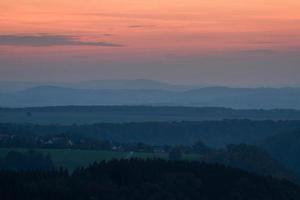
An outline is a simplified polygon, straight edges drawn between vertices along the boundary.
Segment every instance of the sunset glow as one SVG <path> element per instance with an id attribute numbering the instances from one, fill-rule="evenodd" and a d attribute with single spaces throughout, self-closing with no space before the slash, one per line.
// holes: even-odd
<path id="1" fill-rule="evenodd" d="M 174 0 L 113 0 L 105 1 L 96 0 L 78 1 L 64 0 L 0 0 L 0 57 L 10 64 L 10 60 L 20 59 L 22 63 L 35 58 L 54 62 L 72 57 L 74 61 L 86 60 L 90 63 L 102 65 L 107 62 L 113 62 L 120 63 L 134 60 L 140 62 L 161 62 L 176 57 L 189 58 L 193 59 L 202 56 L 211 56 L 231 54 L 239 54 L 261 52 L 266 53 L 273 52 L 283 54 L 293 54 L 299 52 L 300 40 L 300 2 L 296 0 L 255 0 L 251 1 L 231 0 L 213 0 L 209 1 L 189 0 L 184 1 Z"/>

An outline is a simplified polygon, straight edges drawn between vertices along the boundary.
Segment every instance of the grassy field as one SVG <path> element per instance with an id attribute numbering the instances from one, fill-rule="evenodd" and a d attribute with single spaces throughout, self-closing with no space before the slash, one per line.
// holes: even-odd
<path id="1" fill-rule="evenodd" d="M 45 154 L 50 154 L 53 160 L 56 167 L 64 167 L 72 170 L 78 167 L 86 166 L 96 161 L 99 161 L 115 159 L 141 158 L 143 159 L 156 157 L 157 158 L 167 159 L 167 154 L 142 153 L 128 152 L 121 152 L 105 151 L 83 150 L 78 150 L 58 149 L 34 149 Z M 0 158 L 3 158 L 8 152 L 13 150 L 21 152 L 28 151 L 28 149 L 20 149 L 2 148 L 0 151 Z M 192 159 L 194 156 L 187 156 L 187 159 Z"/>

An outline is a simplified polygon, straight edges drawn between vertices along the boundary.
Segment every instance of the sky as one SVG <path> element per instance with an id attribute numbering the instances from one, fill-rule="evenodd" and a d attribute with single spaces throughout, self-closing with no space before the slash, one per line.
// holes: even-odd
<path id="1" fill-rule="evenodd" d="M 74 81 L 104 79 L 152 79 L 173 83 L 209 85 L 238 86 L 242 87 L 253 86 L 300 86 L 300 0 L 254 0 L 250 1 L 236 0 L 123 0 L 0 0 L 0 81 Z"/>

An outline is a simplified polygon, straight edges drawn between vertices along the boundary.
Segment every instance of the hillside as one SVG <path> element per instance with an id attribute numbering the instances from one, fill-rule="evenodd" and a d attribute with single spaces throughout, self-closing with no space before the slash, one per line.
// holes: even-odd
<path id="1" fill-rule="evenodd" d="M 223 165 L 241 169 L 254 173 L 267 176 L 271 176 L 279 178 L 285 178 L 290 180 L 297 181 L 295 175 L 292 171 L 287 169 L 283 164 L 275 160 L 264 150 L 258 146 L 241 144 L 230 144 L 226 148 L 217 150 L 204 154 L 199 158 L 206 163 L 218 163 Z"/>
<path id="2" fill-rule="evenodd" d="M 300 177 L 300 161 L 299 157 L 300 153 L 300 131 L 293 131 L 293 132 L 276 135 L 268 138 L 262 143 L 262 147 L 264 147 L 274 158 L 283 163 L 292 170 L 297 173 L 298 177 Z"/>
<path id="3" fill-rule="evenodd" d="M 161 160 L 122 160 L 96 164 L 84 169 L 80 169 L 69 175 L 66 171 L 34 172 L 0 172 L 0 194 L 3 200 L 18 199 L 26 200 L 31 199 L 83 200 L 90 199 L 117 200 L 135 200 L 146 199 L 144 200 L 182 199 L 199 200 L 197 199 L 216 200 L 254 200 L 252 199 L 266 200 L 270 199 L 275 200 L 298 200 L 300 197 L 300 188 L 290 182 L 267 177 L 263 177 L 219 165 L 209 165 L 196 162 L 169 162 Z"/>
<path id="4" fill-rule="evenodd" d="M 103 123 L 87 125 L 60 125 L 56 124 L 48 125 L 22 124 L 17 125 L 13 124 L 0 124 L 0 133 L 6 135 L 40 135 L 59 134 L 78 135 L 103 140 L 114 141 L 124 143 L 144 143 L 154 145 L 191 145 L 200 140 L 206 144 L 213 147 L 223 147 L 229 144 L 236 144 L 240 143 L 253 144 L 257 144 L 269 137 L 281 133 L 288 132 L 300 129 L 300 121 L 262 121 L 240 120 L 224 120 L 220 121 L 183 122 L 154 122 L 132 123 Z"/>
<path id="5" fill-rule="evenodd" d="M 46 107 L 24 108 L 0 108 L 0 123 L 23 123 L 46 124 L 64 124 L 68 125 L 76 123 L 77 124 L 90 124 L 108 122 L 118 123 L 123 122 L 144 122 L 155 121 L 159 122 L 202 121 L 213 120 L 236 119 L 265 120 L 300 120 L 300 111 L 298 110 L 283 109 L 261 110 L 256 109 L 240 110 L 217 107 L 182 107 L 160 106 L 64 106 L 60 107 Z"/>

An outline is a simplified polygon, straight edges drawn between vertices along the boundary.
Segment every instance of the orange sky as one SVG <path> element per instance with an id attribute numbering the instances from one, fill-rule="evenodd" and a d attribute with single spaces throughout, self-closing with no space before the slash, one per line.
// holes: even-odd
<path id="1" fill-rule="evenodd" d="M 73 35 L 80 36 L 81 40 L 98 41 L 106 41 L 124 45 L 127 51 L 152 49 L 160 51 L 174 50 L 184 48 L 191 51 L 202 51 L 239 49 L 263 49 L 268 48 L 281 50 L 295 47 L 299 45 L 300 17 L 300 2 L 296 0 L 254 0 L 250 1 L 234 0 L 212 0 L 208 1 L 190 0 L 183 1 L 179 0 L 111 0 L 107 1 L 93 0 L 8 0 L 0 0 L 0 34 L 40 34 Z"/>
<path id="2" fill-rule="evenodd" d="M 55 60 L 65 56 L 74 57 L 87 55 L 91 58 L 116 61 L 123 61 L 123 59 L 142 59 L 157 57 L 162 55 L 189 56 L 212 55 L 236 52 L 259 51 L 268 51 L 283 52 L 298 51 L 300 43 L 300 0 L 255 0 L 249 1 L 237 0 L 132 0 L 6 0 L 0 0 L 0 53 L 7 58 L 12 54 L 21 57 L 37 55 L 48 57 L 56 53 Z M 22 36 L 65 36 L 77 41 L 84 42 L 79 44 L 73 41 L 66 41 L 63 46 L 58 42 L 52 45 L 48 41 L 47 45 L 31 45 L 27 38 L 18 38 Z M 48 38 L 31 39 L 37 42 L 45 42 Z M 94 45 L 90 43 L 104 43 L 110 45 Z M 13 36 L 8 42 L 6 36 Z"/>

